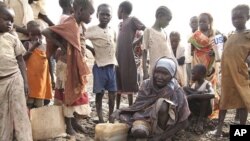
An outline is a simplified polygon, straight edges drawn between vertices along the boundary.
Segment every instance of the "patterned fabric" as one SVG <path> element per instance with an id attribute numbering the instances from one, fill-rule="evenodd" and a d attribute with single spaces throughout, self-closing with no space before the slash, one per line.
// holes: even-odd
<path id="1" fill-rule="evenodd" d="M 25 96 L 24 92 L 23 79 L 20 72 L 19 71 L 9 77 L 0 80 L 0 112 L 0 140 L 3 141 L 11 141 L 15 138 L 18 141 L 33 141 L 32 136 L 31 126 L 28 115 L 27 110 Z"/>
<path id="2" fill-rule="evenodd" d="M 84 92 L 85 94 L 85 89 L 87 82 L 87 75 L 91 73 L 88 67 L 85 59 L 82 53 L 82 51 L 83 53 L 85 48 L 86 47 L 82 48 L 81 39 L 85 39 L 84 36 L 80 30 L 82 27 L 78 25 L 74 17 L 75 16 L 71 16 L 67 19 L 66 19 L 64 23 L 60 25 L 50 27 L 50 30 L 62 37 L 62 38 L 68 42 L 67 51 L 66 50 L 67 54 L 66 53 L 67 59 L 67 65 L 66 76 L 64 96 L 64 104 L 69 105 L 71 105 L 81 97 Z M 49 57 L 53 54 L 54 54 L 58 47 L 53 44 L 48 38 L 47 40 L 47 56 Z M 87 100 L 86 103 L 88 103 Z"/>

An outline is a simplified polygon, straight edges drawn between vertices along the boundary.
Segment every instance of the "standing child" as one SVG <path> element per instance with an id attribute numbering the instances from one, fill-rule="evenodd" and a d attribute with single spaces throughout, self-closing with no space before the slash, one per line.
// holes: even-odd
<path id="1" fill-rule="evenodd" d="M 102 112 L 102 99 L 106 89 L 107 91 L 108 89 L 109 105 L 109 118 L 112 113 L 113 113 L 114 107 L 115 98 L 115 94 L 117 90 L 116 81 L 116 75 L 115 66 L 117 65 L 117 61 L 115 55 L 115 44 L 116 38 L 115 31 L 108 26 L 109 21 L 110 22 L 112 15 L 112 10 L 110 6 L 106 4 L 102 4 L 98 6 L 97 13 L 97 17 L 99 20 L 99 25 L 93 26 L 87 29 L 86 36 L 86 38 L 90 40 L 93 44 L 94 50 L 95 63 L 93 67 L 93 91 L 96 95 L 96 99 L 95 100 L 96 104 L 96 108 L 97 114 L 99 118 L 99 122 L 102 123 L 104 122 Z"/>
<path id="2" fill-rule="evenodd" d="M 117 104 L 116 108 L 119 109 L 120 103 L 121 93 L 126 94 L 128 94 L 128 97 L 129 105 L 132 105 L 133 101 L 133 93 L 137 92 L 138 91 L 137 76 L 137 70 L 135 61 L 134 57 L 133 46 L 133 41 L 137 30 L 144 30 L 145 28 L 144 24 L 143 24 L 135 17 L 129 17 L 132 11 L 132 4 L 128 1 L 124 1 L 119 5 L 118 14 L 118 18 L 124 20 L 120 23 L 119 27 L 119 31 L 117 43 L 117 62 L 118 60 L 117 77 L 118 90 L 117 97 Z"/>
<path id="3" fill-rule="evenodd" d="M 62 24 L 64 21 L 65 20 L 73 13 L 73 9 L 72 4 L 73 4 L 73 0 L 59 0 L 59 4 L 62 9 L 62 15 L 60 16 L 59 23 L 57 24 Z"/>
<path id="4" fill-rule="evenodd" d="M 222 91 L 221 96 L 220 102 L 219 123 L 217 129 L 211 133 L 218 137 L 222 135 L 222 128 L 226 114 L 228 109 L 238 109 L 240 120 L 240 124 L 242 125 L 246 124 L 248 112 L 250 111 L 250 96 L 249 98 L 250 93 L 248 67 L 246 61 L 250 51 L 250 31 L 246 29 L 246 23 L 249 19 L 249 5 L 239 5 L 232 9 L 232 21 L 234 28 L 235 26 L 235 31 L 228 38 L 224 45 L 224 49 L 222 57 L 221 69 L 222 73 L 221 90 Z"/>
<path id="5" fill-rule="evenodd" d="M 191 74 L 192 62 L 193 58 L 192 54 L 193 56 L 191 49 L 192 48 L 190 43 L 188 43 L 186 50 L 186 56 L 185 61 L 186 65 L 187 77 L 187 84 L 190 85 L 191 81 Z M 189 25 L 191 29 L 192 34 L 196 31 L 198 30 L 198 17 L 196 16 L 194 16 L 190 18 L 190 22 Z M 188 39 L 192 36 L 190 35 L 189 35 Z"/>
<path id="6" fill-rule="evenodd" d="M 196 134 L 200 134 L 203 133 L 203 128 L 204 118 L 207 118 L 212 112 L 212 103 L 211 99 L 214 98 L 214 91 L 210 82 L 205 79 L 206 77 L 206 68 L 204 65 L 200 64 L 196 65 L 195 65 L 192 70 L 192 79 L 193 83 L 191 87 L 184 87 L 184 91 L 186 92 L 190 110 L 192 115 L 191 120 L 191 128 Z"/>
<path id="7" fill-rule="evenodd" d="M 82 130 L 78 127 L 82 127 L 75 121 L 75 115 L 85 115 L 89 116 L 90 110 L 87 93 L 85 89 L 87 82 L 87 76 L 90 72 L 83 54 L 85 47 L 85 39 L 84 31 L 82 31 L 82 23 L 88 24 L 91 20 L 90 16 L 94 13 L 94 9 L 91 0 L 74 0 L 73 6 L 74 10 L 74 14 L 65 20 L 64 23 L 56 26 L 53 26 L 43 31 L 43 33 L 47 39 L 47 49 L 48 57 L 55 53 L 56 50 L 59 46 L 62 49 L 61 58 L 62 67 L 60 69 L 61 73 L 59 86 L 60 86 L 60 92 L 63 96 L 63 109 L 65 118 L 66 126 L 66 132 L 71 135 L 75 135 L 77 130 Z M 75 123 L 74 128 L 72 123 Z"/>
<path id="8" fill-rule="evenodd" d="M 0 2 L 0 110 L 1 108 L 0 115 L 0 141 L 10 141 L 14 140 L 23 141 L 32 141 L 31 125 L 28 117 L 25 96 L 29 95 L 28 94 L 28 86 L 26 72 L 26 68 L 25 63 L 22 56 L 25 52 L 25 49 L 22 44 L 18 38 L 10 34 L 9 32 L 13 27 L 13 10 L 9 9 L 4 3 Z"/>
<path id="9" fill-rule="evenodd" d="M 29 33 L 30 41 L 25 42 L 24 45 L 27 51 L 25 55 L 24 56 L 25 61 L 26 59 L 27 72 L 28 82 L 30 90 L 29 93 L 29 97 L 27 103 L 29 108 L 38 107 L 40 107 L 44 105 L 44 99 L 48 100 L 52 98 L 52 89 L 50 76 L 48 62 L 46 55 L 46 44 L 42 43 L 42 38 L 41 29 L 40 25 L 37 22 L 33 21 L 29 21 L 27 25 L 27 29 Z"/>
<path id="10" fill-rule="evenodd" d="M 33 11 L 34 16 L 34 20 L 39 23 L 42 29 L 43 29 L 47 28 L 48 24 L 50 26 L 53 26 L 54 25 L 52 21 L 51 21 L 47 15 L 47 13 L 45 7 L 45 0 L 29 0 L 29 4 L 30 4 Z"/>
<path id="11" fill-rule="evenodd" d="M 177 72 L 178 70 L 177 76 L 177 80 L 178 80 L 180 85 L 182 86 L 186 86 L 187 78 L 186 70 L 185 59 L 185 49 L 180 43 L 180 36 L 179 32 L 172 31 L 170 34 L 170 41 L 172 50 L 175 57 L 178 63 Z"/>
<path id="12" fill-rule="evenodd" d="M 172 57 L 173 58 L 174 57 L 170 47 L 169 47 L 167 39 L 167 36 L 164 31 L 163 28 L 167 27 L 172 18 L 172 14 L 170 10 L 165 6 L 160 6 L 156 11 L 155 17 L 156 19 L 154 24 L 153 27 L 149 28 L 146 28 L 144 32 L 143 39 L 143 78 L 146 79 L 150 76 L 149 75 L 151 76 L 152 70 L 155 63 L 160 57 L 166 56 L 170 58 Z M 146 63 L 147 65 L 147 59 L 149 58 L 149 72 Z M 148 56 L 149 53 L 149 57 Z"/>

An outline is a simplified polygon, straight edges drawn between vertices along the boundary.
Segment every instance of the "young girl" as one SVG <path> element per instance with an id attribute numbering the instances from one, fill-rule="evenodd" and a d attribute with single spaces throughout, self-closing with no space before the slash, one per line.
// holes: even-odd
<path id="1" fill-rule="evenodd" d="M 128 1 L 124 1 L 119 5 L 118 14 L 118 18 L 122 20 L 124 20 L 120 23 L 119 28 L 119 30 L 117 42 L 117 59 L 118 63 L 117 72 L 117 85 L 118 89 L 117 98 L 117 103 L 116 108 L 119 109 L 120 103 L 121 93 L 124 94 L 128 94 L 128 97 L 129 105 L 132 105 L 133 101 L 133 93 L 137 92 L 138 90 L 137 77 L 137 71 L 133 50 L 133 41 L 137 30 L 144 30 L 145 28 L 144 24 L 135 17 L 130 17 L 130 15 L 132 11 L 132 4 Z"/>
<path id="2" fill-rule="evenodd" d="M 167 27 L 172 18 L 172 15 L 171 10 L 164 6 L 160 6 L 156 11 L 156 12 L 155 16 L 156 20 L 153 26 L 153 27 L 145 29 L 143 37 L 143 76 L 144 74 L 143 78 L 145 79 L 149 77 L 149 75 L 151 75 L 153 67 L 158 58 L 165 56 L 170 57 L 174 57 L 170 47 L 169 46 L 167 40 L 167 36 L 164 32 L 163 28 Z M 147 58 L 149 58 L 149 72 L 146 64 L 147 62 Z M 149 53 L 149 57 L 147 57 L 148 55 Z"/>
<path id="3" fill-rule="evenodd" d="M 32 141 L 32 135 L 31 126 L 27 112 L 26 102 L 25 98 L 28 94 L 28 86 L 26 72 L 26 68 L 25 63 L 23 59 L 23 54 L 25 53 L 25 49 L 22 44 L 18 38 L 10 34 L 9 32 L 13 27 L 13 11 L 7 7 L 4 3 L 0 2 L 0 104 L 0 137 L 0 141 L 11 141 L 15 140 L 22 141 Z"/>
<path id="4" fill-rule="evenodd" d="M 216 92 L 216 86 L 218 81 L 219 63 L 218 65 L 219 57 L 218 51 L 214 43 L 214 39 L 215 35 L 219 34 L 219 32 L 213 29 L 213 17 L 208 13 L 201 13 L 199 16 L 199 28 L 192 36 L 189 40 L 189 41 L 192 45 L 193 59 L 192 65 L 202 64 L 205 65 L 205 66 L 207 70 L 207 74 L 206 79 L 212 83 L 213 88 Z M 218 116 L 218 105 L 219 95 L 215 92 L 215 102 L 213 114 L 213 115 L 210 116 L 213 117 L 217 118 Z"/>
<path id="5" fill-rule="evenodd" d="M 250 110 L 250 96 L 249 98 L 250 93 L 248 67 L 246 61 L 250 51 L 250 30 L 246 30 L 246 23 L 249 19 L 249 5 L 239 5 L 232 9 L 232 21 L 234 28 L 235 26 L 235 31 L 229 36 L 227 42 L 225 43 L 221 66 L 222 70 L 222 75 L 221 90 L 222 90 L 220 102 L 219 123 L 217 129 L 213 133 L 217 137 L 222 136 L 222 128 L 227 111 L 227 109 L 239 109 L 240 124 L 246 124 L 247 115 Z"/>
<path id="6" fill-rule="evenodd" d="M 24 45 L 27 51 L 25 55 L 24 56 L 25 61 L 26 59 L 27 72 L 28 82 L 30 90 L 29 97 L 27 103 L 29 108 L 40 107 L 44 105 L 44 99 L 51 99 L 52 97 L 52 89 L 50 76 L 47 57 L 46 56 L 46 46 L 42 41 L 41 27 L 38 23 L 34 21 L 30 21 L 27 25 L 27 29 L 29 33 L 30 41 L 24 43 Z"/>

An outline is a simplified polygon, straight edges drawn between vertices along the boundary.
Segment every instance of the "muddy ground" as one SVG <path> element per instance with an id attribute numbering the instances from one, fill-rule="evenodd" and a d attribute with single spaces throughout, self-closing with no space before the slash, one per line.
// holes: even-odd
<path id="1" fill-rule="evenodd" d="M 98 120 L 98 118 L 96 114 L 95 105 L 95 96 L 92 92 L 92 75 L 90 75 L 88 81 L 89 79 L 87 90 L 89 94 L 90 98 L 90 105 L 92 109 L 91 118 L 85 119 L 79 119 L 79 123 L 85 128 L 85 133 L 83 134 L 79 134 L 75 137 L 62 137 L 46 140 L 47 141 L 72 141 L 76 140 L 83 141 L 94 141 L 95 132 L 94 129 L 96 124 Z M 215 138 L 211 137 L 207 135 L 208 132 L 214 130 L 214 127 L 210 126 L 211 124 L 215 125 L 217 124 L 217 120 L 206 122 L 209 123 L 205 125 L 205 131 L 203 134 L 199 135 L 196 134 L 188 131 L 184 131 L 179 132 L 173 140 L 176 141 L 228 141 L 229 137 L 228 132 L 229 132 L 230 124 L 234 123 L 235 110 L 229 110 L 225 120 L 225 124 L 223 130 L 226 134 L 225 133 L 225 137 Z M 108 111 L 108 98 L 106 93 L 103 100 L 103 109 L 105 121 L 107 121 Z M 126 97 L 122 97 L 121 107 L 125 107 L 128 106 L 127 98 Z M 88 62 L 91 69 L 93 64 L 93 59 L 91 55 L 88 55 Z M 247 124 L 249 124 L 250 122 L 250 116 L 248 116 L 248 120 Z"/>

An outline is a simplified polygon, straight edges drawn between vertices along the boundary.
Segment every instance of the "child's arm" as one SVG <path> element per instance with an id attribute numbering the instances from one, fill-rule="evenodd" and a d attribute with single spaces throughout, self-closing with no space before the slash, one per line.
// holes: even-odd
<path id="1" fill-rule="evenodd" d="M 49 68 L 49 70 L 51 77 L 52 89 L 56 88 L 55 87 L 55 79 L 53 73 L 53 63 L 51 58 L 48 58 Z M 52 56 L 51 55 L 51 57 L 52 57 Z"/>
<path id="2" fill-rule="evenodd" d="M 209 100 L 215 97 L 214 94 L 191 94 L 193 95 L 188 95 L 187 98 L 189 100 L 195 99 L 200 100 Z"/>
<path id="3" fill-rule="evenodd" d="M 29 46 L 28 42 L 26 42 L 24 43 L 24 47 L 25 47 L 27 51 L 24 55 L 23 57 L 25 61 L 28 60 L 33 51 L 42 44 L 42 41 L 38 40 L 40 41 L 37 41 L 33 44 L 31 48 L 27 47 Z"/>
<path id="4" fill-rule="evenodd" d="M 65 42 L 62 37 L 52 31 L 48 28 L 44 30 L 43 29 L 42 33 L 45 37 L 49 39 L 52 43 L 59 47 L 64 48 L 66 48 L 67 45 L 64 44 Z"/>
<path id="5" fill-rule="evenodd" d="M 28 84 L 26 70 L 26 66 L 22 55 L 19 55 L 16 57 L 18 65 L 24 81 L 24 87 L 25 95 L 27 96 L 29 92 Z"/>
<path id="6" fill-rule="evenodd" d="M 142 49 L 143 47 L 142 52 L 142 60 L 143 74 L 143 78 L 144 80 L 148 78 L 149 76 L 147 65 L 148 60 L 147 62 L 148 55 L 149 41 L 150 39 L 149 38 L 150 30 L 148 29 L 147 28 L 144 32 L 142 38 L 143 36 L 142 41 Z"/>
<path id="7" fill-rule="evenodd" d="M 50 26 L 54 26 L 54 23 L 49 19 L 47 15 L 42 15 L 44 14 L 39 13 L 38 17 L 44 21 Z"/>
<path id="8" fill-rule="evenodd" d="M 184 65 L 185 61 L 185 56 L 182 56 L 184 57 L 179 57 L 181 58 L 177 59 L 178 63 L 178 65 Z"/>
<path id="9" fill-rule="evenodd" d="M 86 48 L 91 52 L 94 57 L 95 55 L 95 53 L 94 48 L 93 48 L 88 45 L 86 45 Z"/>
<path id="10" fill-rule="evenodd" d="M 14 25 L 15 30 L 16 28 L 16 32 L 21 33 L 27 35 L 28 35 L 28 33 L 27 29 L 19 26 L 15 24 Z"/>
<path id="11" fill-rule="evenodd" d="M 145 50 L 147 49 L 143 50 L 143 57 L 142 61 L 143 73 L 143 80 L 147 79 L 149 76 L 147 66 L 147 50 Z"/>

